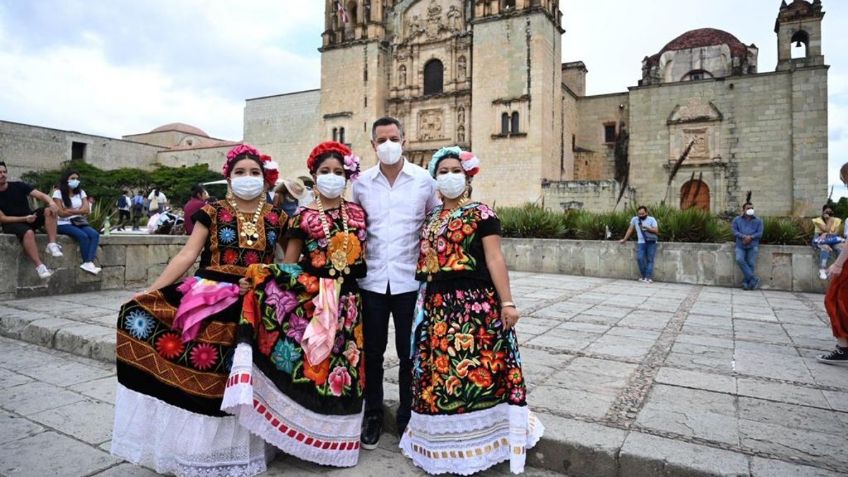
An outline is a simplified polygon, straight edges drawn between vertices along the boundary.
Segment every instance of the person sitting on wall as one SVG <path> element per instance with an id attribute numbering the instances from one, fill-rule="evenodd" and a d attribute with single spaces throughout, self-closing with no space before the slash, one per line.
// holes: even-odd
<path id="1" fill-rule="evenodd" d="M 842 223 L 841 219 L 834 217 L 832 205 L 828 203 L 822 207 L 822 216 L 812 219 L 814 227 L 814 234 L 812 243 L 813 247 L 819 251 L 820 265 L 819 275 L 822 280 L 827 280 L 827 263 L 832 253 L 839 254 L 839 248 L 834 246 L 845 241 L 839 234 Z"/>
<path id="2" fill-rule="evenodd" d="M 652 276 L 653 278 L 654 258 L 656 253 L 659 230 L 659 226 L 657 220 L 648 214 L 648 209 L 644 206 L 640 206 L 637 210 L 637 215 L 632 218 L 629 227 L 620 243 L 624 245 L 635 229 L 637 236 L 637 262 L 640 272 L 640 276 L 639 281 L 647 283 L 653 283 Z"/>
<path id="3" fill-rule="evenodd" d="M 732 221 L 731 227 L 736 240 L 736 261 L 744 276 L 743 289 L 752 290 L 759 288 L 761 282 L 755 274 L 760 241 L 762 237 L 764 228 L 763 221 L 755 216 L 754 207 L 749 201 L 743 204 L 743 213 Z"/>
<path id="4" fill-rule="evenodd" d="M 57 218 L 58 206 L 52 201 L 48 195 L 23 182 L 17 181 L 8 181 L 8 170 L 5 162 L 0 161 L 0 222 L 4 233 L 14 234 L 20 242 L 25 253 L 34 264 L 38 275 L 42 279 L 48 279 L 53 273 L 40 259 L 35 237 L 35 231 L 43 227 L 46 231 L 48 236 L 47 253 L 54 257 L 59 257 L 63 256 L 60 245 L 56 242 L 57 232 Z M 47 205 L 32 212 L 28 200 L 28 196 L 43 202 Z"/>

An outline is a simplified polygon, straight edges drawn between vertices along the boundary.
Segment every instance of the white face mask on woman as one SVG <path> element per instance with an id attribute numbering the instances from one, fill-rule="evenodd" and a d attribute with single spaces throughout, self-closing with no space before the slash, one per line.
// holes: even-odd
<path id="1" fill-rule="evenodd" d="M 329 199 L 334 199 L 340 196 L 344 191 L 346 184 L 346 179 L 344 175 L 328 174 L 317 175 L 316 181 L 316 185 L 320 193 L 325 197 Z"/>
<path id="2" fill-rule="evenodd" d="M 462 195 L 466 188 L 466 178 L 464 173 L 445 173 L 437 176 L 437 186 L 440 193 L 445 197 L 449 199 L 454 199 Z"/>
<path id="3" fill-rule="evenodd" d="M 244 200 L 252 200 L 259 196 L 264 190 L 264 181 L 262 177 L 248 176 L 239 176 L 231 179 L 231 186 L 233 194 Z"/>
<path id="4" fill-rule="evenodd" d="M 388 140 L 383 143 L 378 145 L 376 149 L 377 156 L 384 165 L 392 165 L 398 162 L 402 155 L 402 146 L 400 142 L 396 142 Z"/>

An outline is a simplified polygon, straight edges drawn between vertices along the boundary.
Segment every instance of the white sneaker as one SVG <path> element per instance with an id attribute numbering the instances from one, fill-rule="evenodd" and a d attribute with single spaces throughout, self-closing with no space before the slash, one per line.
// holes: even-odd
<path id="1" fill-rule="evenodd" d="M 36 271 L 40 279 L 47 279 L 52 276 L 54 272 L 50 270 L 43 264 L 42 264 L 37 267 L 36 266 Z"/>
<path id="2" fill-rule="evenodd" d="M 61 250 L 61 246 L 57 243 L 53 242 L 47 244 L 46 251 L 48 253 L 52 256 L 55 257 L 62 257 L 63 255 L 62 251 Z"/>
<path id="3" fill-rule="evenodd" d="M 819 270 L 819 278 L 823 280 L 826 280 L 827 278 L 827 273 L 826 269 L 823 269 L 823 268 Z"/>
<path id="4" fill-rule="evenodd" d="M 646 278 L 645 281 L 645 283 L 652 284 L 653 282 L 654 281 L 650 278 Z"/>
<path id="5" fill-rule="evenodd" d="M 96 275 L 100 273 L 101 269 L 97 267 L 91 262 L 86 262 L 82 264 L 81 263 L 80 268 L 83 270 L 94 275 Z"/>

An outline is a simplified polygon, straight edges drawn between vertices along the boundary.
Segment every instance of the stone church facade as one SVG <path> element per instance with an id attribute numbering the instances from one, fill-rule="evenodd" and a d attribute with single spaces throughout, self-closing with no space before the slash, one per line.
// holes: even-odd
<path id="1" fill-rule="evenodd" d="M 582 207 L 608 211 L 622 195 L 624 202 L 659 203 L 699 207 L 716 212 L 737 209 L 749 189 L 761 213 L 780 215 L 812 213 L 827 196 L 827 69 L 822 52 L 821 25 L 824 14 L 820 0 L 783 2 L 774 25 L 779 49 L 776 71 L 758 73 L 757 46 L 744 44 L 730 33 L 708 28 L 687 32 L 643 60 L 642 79 L 626 92 L 589 96 L 585 94 L 587 67 L 581 62 L 562 63 L 562 26 L 558 0 L 356 0 L 344 1 L 326 0 L 321 52 L 321 89 L 246 100 L 243 138 L 280 159 L 284 169 L 300 176 L 309 149 L 320 140 L 335 139 L 350 144 L 369 165 L 376 161 L 369 144 L 371 121 L 383 115 L 395 116 L 405 124 L 407 158 L 423 166 L 440 146 L 457 144 L 475 151 L 487 167 L 475 181 L 475 195 L 500 206 L 543 201 L 550 208 Z M 669 185 L 669 178 L 675 163 L 687 149 L 689 153 Z M 792 56 L 792 45 L 802 46 L 800 55 Z"/>

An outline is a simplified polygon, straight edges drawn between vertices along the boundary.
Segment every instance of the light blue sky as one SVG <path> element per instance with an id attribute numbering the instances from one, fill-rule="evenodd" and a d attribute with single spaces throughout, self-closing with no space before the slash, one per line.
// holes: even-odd
<path id="1" fill-rule="evenodd" d="M 323 28 L 323 2 L 316 0 L 247 0 L 238 4 L 221 0 L 42 0 L 36 1 L 0 0 L 0 119 L 116 137 L 146 131 L 166 123 L 178 121 L 196 125 L 216 138 L 241 139 L 244 99 L 320 87 L 320 35 Z M 640 1 L 602 0 L 562 0 L 561 7 L 564 13 L 563 61 L 583 60 L 589 67 L 588 94 L 623 91 L 641 78 L 641 58 L 654 53 L 677 35 L 694 28 L 715 27 L 732 33 L 745 43 L 759 46 L 759 72 L 773 71 L 776 61 L 776 37 L 772 30 L 781 0 L 662 0 Z M 836 183 L 838 166 L 848 160 L 848 22 L 848 0 L 823 0 L 825 12 L 823 49 L 829 69 L 829 123 L 830 183 Z"/>

